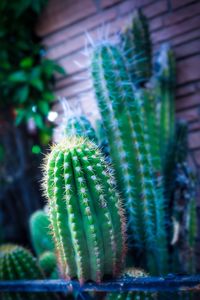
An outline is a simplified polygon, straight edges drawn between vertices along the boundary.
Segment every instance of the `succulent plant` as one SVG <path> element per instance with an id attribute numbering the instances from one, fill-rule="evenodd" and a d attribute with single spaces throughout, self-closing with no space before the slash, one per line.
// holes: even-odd
<path id="1" fill-rule="evenodd" d="M 132 21 L 132 23 L 121 35 L 121 45 L 127 59 L 132 80 L 132 82 L 138 86 L 148 81 L 151 76 L 152 70 L 152 63 L 151 58 L 152 50 L 152 46 L 150 38 L 150 34 L 148 24 L 146 17 L 142 14 L 141 10 L 135 10 Z"/>
<path id="2" fill-rule="evenodd" d="M 75 115 L 68 118 L 66 128 L 65 127 L 65 132 L 67 136 L 73 136 L 75 135 L 85 137 L 94 142 L 97 144 L 98 142 L 95 131 L 87 117 L 83 115 L 78 116 Z"/>
<path id="3" fill-rule="evenodd" d="M 43 252 L 48 251 L 54 251 L 54 245 L 50 231 L 50 222 L 48 216 L 46 212 L 42 210 L 37 210 L 39 211 L 34 212 L 31 217 L 29 222 L 30 228 L 30 233 L 33 246 L 35 251 L 37 255 L 41 255 Z"/>
<path id="4" fill-rule="evenodd" d="M 49 215 L 58 259 L 59 271 L 64 278 L 78 278 L 81 283 L 87 280 L 101 281 L 104 275 L 108 274 L 114 276 L 120 272 L 124 261 L 126 250 L 125 239 L 126 241 L 124 213 L 119 197 L 115 189 L 113 179 L 109 171 L 102 155 L 95 145 L 95 144 L 81 137 L 72 137 L 64 140 L 53 147 L 44 164 L 44 186 L 49 202 Z"/>
<path id="5" fill-rule="evenodd" d="M 173 52 L 168 44 L 163 44 L 161 47 L 159 52 L 156 58 L 155 65 L 155 76 L 156 80 L 155 89 L 157 90 L 158 100 L 157 111 L 158 123 L 160 126 L 160 148 L 163 164 L 165 164 L 165 159 L 168 153 L 169 147 L 171 147 L 171 143 L 173 142 L 175 131 L 175 107 L 174 109 L 175 101 L 175 83 L 176 85 L 175 76 L 175 60 Z"/>
<path id="6" fill-rule="evenodd" d="M 127 211 L 129 227 L 135 246 L 140 250 L 145 251 L 148 267 L 153 273 L 160 273 L 166 272 L 167 264 L 167 254 L 165 224 L 162 189 L 158 188 L 154 176 L 152 169 L 152 159 L 150 154 L 144 126 L 144 113 L 139 100 L 134 92 L 131 82 L 130 75 L 127 69 L 127 64 L 125 59 L 118 47 L 108 42 L 104 42 L 94 48 L 92 60 L 92 71 L 93 83 L 99 108 L 107 135 L 110 150 L 110 154 L 116 176 L 118 188 L 122 193 Z"/>
<path id="7" fill-rule="evenodd" d="M 110 157 L 110 153 L 108 140 L 106 135 L 105 128 L 104 128 L 102 120 L 98 119 L 96 122 L 96 132 L 98 139 L 99 142 L 98 143 L 99 147 L 105 156 L 107 162 L 109 163 L 111 162 Z"/>
<path id="8" fill-rule="evenodd" d="M 43 279 L 44 277 L 42 272 L 35 259 L 29 251 L 20 246 L 12 244 L 5 244 L 0 246 L 0 280 L 4 280 L 33 279 Z M 29 299 L 34 300 L 38 299 L 38 294 L 28 293 L 2 293 L 3 300 L 22 300 Z M 45 299 L 55 299 L 53 298 L 48 298 L 44 292 L 43 297 Z"/>
<path id="9" fill-rule="evenodd" d="M 144 292 L 122 292 L 118 293 L 115 292 L 111 293 L 107 293 L 106 298 L 106 300 L 149 300 L 154 299 L 152 293 Z M 132 277 L 136 278 L 141 277 L 145 277 L 148 275 L 143 270 L 134 268 L 128 268 L 123 272 L 122 277 Z"/>
<path id="10" fill-rule="evenodd" d="M 56 255 L 52 252 L 51 251 L 47 251 L 40 255 L 39 260 L 39 264 L 44 273 L 47 279 L 48 278 L 53 279 L 57 279 L 59 278 L 58 274 L 57 265 Z"/>

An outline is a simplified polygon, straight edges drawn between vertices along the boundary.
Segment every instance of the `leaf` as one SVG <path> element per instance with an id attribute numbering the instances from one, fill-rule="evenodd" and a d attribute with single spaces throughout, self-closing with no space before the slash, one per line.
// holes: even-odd
<path id="1" fill-rule="evenodd" d="M 20 63 L 20 67 L 25 68 L 23 69 L 31 68 L 33 64 L 33 58 L 29 57 L 25 57 Z"/>
<path id="2" fill-rule="evenodd" d="M 64 68 L 57 64 L 54 65 L 54 70 L 62 75 L 66 75 L 67 74 Z"/>
<path id="3" fill-rule="evenodd" d="M 47 115 L 49 111 L 49 106 L 47 102 L 45 101 L 39 101 L 38 103 L 38 107 L 41 113 L 44 113 L 42 114 Z"/>
<path id="4" fill-rule="evenodd" d="M 16 126 L 17 126 L 22 122 L 26 115 L 26 110 L 24 109 L 18 109 L 17 111 L 17 115 L 15 121 Z"/>
<path id="5" fill-rule="evenodd" d="M 18 71 L 13 73 L 9 76 L 9 80 L 12 82 L 17 82 L 15 83 L 21 82 L 25 82 L 27 79 L 26 73 L 23 71 Z"/>
<path id="6" fill-rule="evenodd" d="M 42 118 L 40 114 L 34 114 L 33 117 L 34 120 L 36 125 L 39 129 L 43 129 L 44 128 L 44 124 Z"/>
<path id="7" fill-rule="evenodd" d="M 30 83 L 33 87 L 34 87 L 39 91 L 43 91 L 44 87 L 43 82 L 38 78 L 34 78 L 36 79 L 32 79 Z"/>
<path id="8" fill-rule="evenodd" d="M 23 86 L 17 90 L 16 95 L 16 97 L 20 103 L 24 103 L 27 99 L 29 95 L 29 87 L 26 85 Z"/>

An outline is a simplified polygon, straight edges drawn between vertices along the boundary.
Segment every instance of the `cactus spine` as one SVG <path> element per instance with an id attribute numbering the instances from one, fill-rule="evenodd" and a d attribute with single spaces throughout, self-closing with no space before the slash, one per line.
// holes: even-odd
<path id="1" fill-rule="evenodd" d="M 124 197 L 128 215 L 129 225 L 136 246 L 145 251 L 149 268 L 153 273 L 158 272 L 165 272 L 166 264 L 166 236 L 164 223 L 163 196 L 156 188 L 155 181 L 153 178 L 151 161 L 148 148 L 146 145 L 145 131 L 143 127 L 143 113 L 140 105 L 134 95 L 129 74 L 127 70 L 125 59 L 118 48 L 106 42 L 103 45 L 97 46 L 94 50 L 92 61 L 92 74 L 94 87 L 98 104 L 102 117 L 108 138 L 110 149 L 110 153 L 114 168 L 119 190 L 123 191 L 123 197 Z"/>
<path id="2" fill-rule="evenodd" d="M 43 252 L 48 251 L 54 251 L 54 246 L 52 238 L 49 227 L 50 227 L 50 222 L 47 214 L 42 210 L 37 210 L 39 211 L 34 212 L 31 217 L 29 222 L 31 238 L 34 249 L 37 255 L 41 255 Z"/>
<path id="3" fill-rule="evenodd" d="M 98 142 L 95 131 L 90 122 L 85 116 L 81 115 L 82 116 L 75 116 L 69 117 L 69 119 L 67 121 L 67 125 L 65 130 L 67 136 L 75 136 L 73 135 L 81 136 L 87 138 L 91 141 L 96 143 L 97 144 Z"/>
<path id="4" fill-rule="evenodd" d="M 118 196 L 114 188 L 113 181 L 106 164 L 100 152 L 94 144 L 79 137 L 72 137 L 63 141 L 55 146 L 47 157 L 45 165 L 45 174 L 44 185 L 49 201 L 50 212 L 49 213 L 53 236 L 55 241 L 59 265 L 62 276 L 66 278 L 72 278 L 76 277 L 82 282 L 89 279 L 99 282 L 105 274 L 116 275 L 121 269 L 126 251 L 125 242 L 125 226 L 123 210 Z"/>
<path id="5" fill-rule="evenodd" d="M 127 59 L 132 80 L 136 85 L 142 84 L 147 81 L 148 81 L 151 75 L 152 69 L 151 55 L 152 51 L 152 45 L 151 43 L 149 29 L 147 20 L 140 10 L 136 10 L 133 16 L 132 22 L 131 26 L 126 29 L 121 35 L 121 44 Z"/>
<path id="6" fill-rule="evenodd" d="M 6 280 L 29 279 L 43 279 L 43 275 L 41 270 L 37 264 L 35 259 L 30 252 L 22 247 L 16 245 L 10 244 L 7 244 L 0 246 L 0 280 Z M 30 299 L 34 300 L 38 299 L 38 294 L 18 293 L 3 293 L 3 300 L 21 300 Z M 49 299 L 46 294 L 43 294 L 44 299 Z"/>

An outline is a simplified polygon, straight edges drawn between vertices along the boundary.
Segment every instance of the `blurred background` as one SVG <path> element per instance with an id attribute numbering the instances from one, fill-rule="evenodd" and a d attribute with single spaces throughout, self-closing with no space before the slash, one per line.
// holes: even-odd
<path id="1" fill-rule="evenodd" d="M 197 179 L 197 206 L 200 206 L 199 193 L 200 165 L 200 19 L 200 2 L 189 0 L 76 0 L 32 0 L 9 1 L 1 0 L 0 7 L 0 57 L 1 61 L 0 74 L 0 218 L 0 239 L 4 242 L 8 241 L 26 245 L 30 245 L 28 220 L 32 212 L 44 206 L 45 201 L 42 195 L 40 184 L 41 176 L 41 161 L 51 142 L 59 139 L 59 125 L 63 117 L 63 108 L 58 99 L 63 97 L 67 98 L 69 105 L 85 114 L 93 124 L 99 116 L 92 88 L 92 84 L 88 70 L 89 62 L 89 53 L 93 43 L 103 36 L 114 40 L 118 32 L 130 23 L 134 9 L 140 8 L 148 19 L 154 55 L 162 42 L 169 42 L 175 54 L 177 70 L 176 91 L 176 116 L 189 122 L 189 129 L 188 141 L 189 149 L 189 164 Z"/>

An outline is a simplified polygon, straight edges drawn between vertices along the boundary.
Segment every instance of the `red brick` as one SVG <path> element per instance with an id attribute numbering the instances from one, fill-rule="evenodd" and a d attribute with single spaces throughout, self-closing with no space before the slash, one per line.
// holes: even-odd
<path id="1" fill-rule="evenodd" d="M 182 84 L 195 80 L 199 80 L 200 76 L 200 55 L 197 55 L 178 62 L 177 67 L 177 80 L 178 84 Z"/>
<path id="2" fill-rule="evenodd" d="M 86 80 L 90 78 L 90 74 L 89 70 L 85 70 L 87 71 L 80 72 L 72 76 L 68 76 L 67 74 L 67 76 L 60 79 L 56 81 L 55 85 L 55 89 L 61 89 L 70 85 L 72 85 L 83 80 Z"/>
<path id="3" fill-rule="evenodd" d="M 175 9 L 176 9 L 180 7 L 191 3 L 195 1 L 193 0 L 171 0 L 172 8 Z"/>
<path id="4" fill-rule="evenodd" d="M 163 20 L 162 16 L 160 17 L 158 17 L 151 20 L 149 20 L 149 25 L 150 31 L 154 31 L 162 27 L 163 25 Z"/>
<path id="5" fill-rule="evenodd" d="M 58 2 L 63 4 L 62 9 L 60 9 L 56 12 L 52 12 L 51 16 L 48 11 L 44 11 L 41 15 L 37 24 L 36 31 L 40 36 L 44 36 L 53 32 L 65 26 L 67 26 L 84 18 L 96 12 L 96 7 L 93 0 L 84 0 L 84 6 L 82 0 L 73 1 L 69 5 L 68 1 L 60 0 Z M 55 3 L 53 0 L 50 2 Z M 62 1 L 64 1 L 64 5 L 63 3 Z"/>
<path id="6" fill-rule="evenodd" d="M 143 9 L 144 14 L 149 18 L 152 18 L 165 12 L 167 12 L 168 8 L 167 3 L 166 1 L 160 0 L 161 1 L 157 1 L 148 6 L 144 8 Z"/>
<path id="7" fill-rule="evenodd" d="M 189 126 L 189 131 L 194 131 L 199 130 L 200 132 L 200 119 L 199 121 L 190 123 Z"/>
<path id="8" fill-rule="evenodd" d="M 193 151 L 193 155 L 195 159 L 196 164 L 199 166 L 200 166 L 200 150 L 195 150 L 197 151 Z"/>
<path id="9" fill-rule="evenodd" d="M 180 58 L 185 57 L 190 55 L 194 55 L 200 53 L 200 39 L 198 40 L 191 41 L 190 43 L 187 43 L 179 46 L 175 48 L 174 48 L 176 56 L 176 57 L 180 59 Z"/>
<path id="10" fill-rule="evenodd" d="M 97 14 L 75 24 L 70 26 L 65 29 L 59 31 L 44 38 L 43 41 L 46 46 L 53 46 L 60 43 L 65 41 L 82 33 L 90 30 L 107 23 L 108 22 L 115 19 L 116 17 L 116 9 L 114 8 L 107 11 L 106 11 L 102 14 Z"/>
<path id="11" fill-rule="evenodd" d="M 190 132 L 189 137 L 189 148 L 192 149 L 200 148 L 200 132 L 198 131 L 194 131 L 196 132 Z"/>
<path id="12" fill-rule="evenodd" d="M 103 8 L 107 8 L 116 4 L 120 2 L 121 1 L 123 0 L 101 0 L 100 3 L 101 3 L 101 7 Z"/>
<path id="13" fill-rule="evenodd" d="M 193 107 L 198 105 L 200 109 L 200 93 L 195 93 L 197 94 L 188 95 L 190 96 L 180 98 L 177 102 L 176 100 L 176 108 L 178 111 L 181 110 L 188 108 Z"/>
<path id="14" fill-rule="evenodd" d="M 199 3 L 195 3 L 189 6 L 183 8 L 177 11 L 175 11 L 167 15 L 163 16 L 163 22 L 164 26 L 169 26 L 174 24 L 185 20 L 200 13 L 200 1 Z M 189 23 L 189 20 L 188 21 Z"/>
<path id="15" fill-rule="evenodd" d="M 92 82 L 89 80 L 85 81 L 78 82 L 74 84 L 55 91 L 55 94 L 59 96 L 63 96 L 69 98 L 74 97 L 82 93 L 84 93 L 90 90 L 91 90 L 92 86 Z"/>
<path id="16" fill-rule="evenodd" d="M 171 39 L 170 40 L 171 45 L 174 46 L 179 45 L 186 42 L 189 42 L 197 38 L 200 38 L 200 30 L 198 29 L 194 30 L 193 30 L 187 33 L 185 33 L 182 35 L 175 37 Z"/>
<path id="17" fill-rule="evenodd" d="M 183 22 L 167 27 L 163 28 L 163 29 L 156 32 L 152 34 L 152 38 L 154 43 L 166 41 L 166 40 L 171 39 L 171 38 L 180 34 L 183 34 L 192 30 L 200 27 L 200 17 L 198 16 L 196 16 L 188 22 L 187 20 Z"/>
<path id="18" fill-rule="evenodd" d="M 187 121 L 190 122 L 196 121 L 199 120 L 200 114 L 199 116 L 199 112 L 197 108 L 191 108 L 193 109 L 188 109 L 184 111 L 179 112 L 178 111 L 176 115 L 178 119 L 182 119 Z"/>
<path id="19" fill-rule="evenodd" d="M 178 98 L 195 93 L 196 90 L 197 92 L 198 88 L 195 83 L 189 83 L 191 84 L 186 84 L 183 86 L 177 88 L 176 91 L 176 97 Z"/>
<path id="20" fill-rule="evenodd" d="M 131 0 L 127 1 L 124 1 L 118 5 L 118 10 L 120 15 L 123 15 L 128 13 L 133 12 L 136 7 L 136 2 Z"/>

